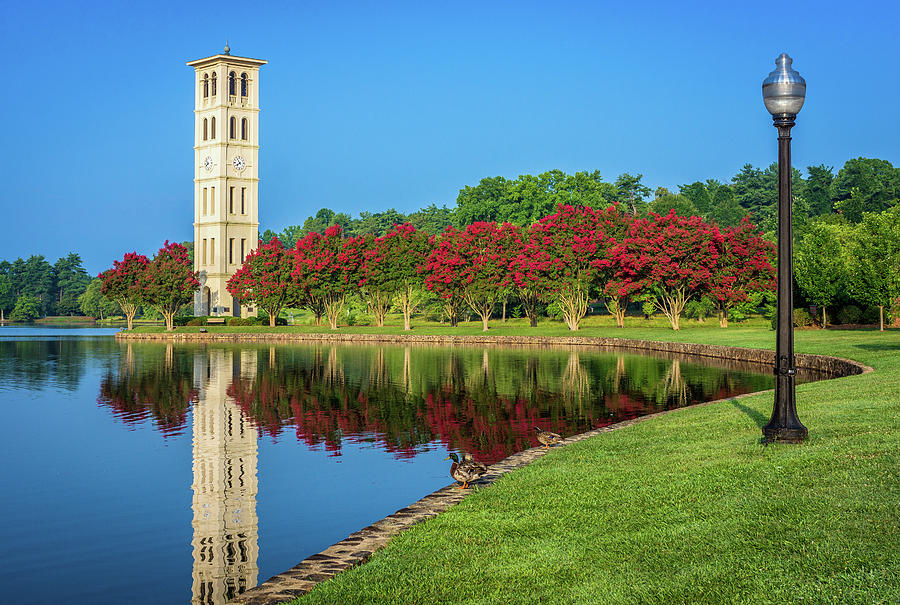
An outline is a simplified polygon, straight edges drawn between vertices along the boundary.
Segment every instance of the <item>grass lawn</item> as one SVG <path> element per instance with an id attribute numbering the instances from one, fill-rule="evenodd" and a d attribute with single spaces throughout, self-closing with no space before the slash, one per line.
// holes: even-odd
<path id="1" fill-rule="evenodd" d="M 296 603 L 387 604 L 489 603 L 900 603 L 900 329 L 885 331 L 797 330 L 796 351 L 852 358 L 875 368 L 875 373 L 797 386 L 798 411 L 811 436 L 806 444 L 763 446 L 759 438 L 773 406 L 771 392 L 680 411 L 555 450 L 530 466 L 504 476 L 496 484 L 478 490 L 455 508 L 398 536 L 366 563 L 322 584 Z M 678 333 L 658 322 L 631 321 L 633 326 L 620 331 L 602 323 L 605 318 L 590 318 L 581 334 L 774 348 L 774 334 L 762 322 L 723 329 L 689 323 Z M 566 328 L 549 323 L 533 331 L 518 322 L 504 326 L 497 321 L 490 333 L 568 335 Z M 451 329 L 424 325 L 414 333 L 445 333 Z M 455 333 L 481 333 L 480 326 L 463 326 Z"/>

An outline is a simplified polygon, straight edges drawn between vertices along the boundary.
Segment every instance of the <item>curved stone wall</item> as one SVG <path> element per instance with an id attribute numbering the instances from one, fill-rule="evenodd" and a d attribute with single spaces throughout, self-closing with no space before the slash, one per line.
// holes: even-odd
<path id="1" fill-rule="evenodd" d="M 774 366 L 775 354 L 773 350 L 686 343 L 603 337 L 562 337 L 479 335 L 354 334 L 338 333 L 142 333 L 120 332 L 115 335 L 118 339 L 194 343 L 217 342 L 277 342 L 282 343 L 297 342 L 368 343 L 401 344 L 420 344 L 461 346 L 581 346 L 612 350 L 628 349 L 717 358 Z M 854 375 L 872 371 L 869 367 L 851 360 L 819 355 L 795 354 L 795 362 L 798 369 L 823 373 L 831 377 Z"/>

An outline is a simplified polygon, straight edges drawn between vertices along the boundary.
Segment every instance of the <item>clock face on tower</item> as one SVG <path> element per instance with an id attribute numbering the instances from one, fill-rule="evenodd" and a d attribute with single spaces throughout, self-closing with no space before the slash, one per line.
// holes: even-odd
<path id="1" fill-rule="evenodd" d="M 213 159 L 209 156 L 208 155 L 205 159 L 203 164 L 207 171 L 208 171 L 212 170 L 213 166 Z"/>
<path id="2" fill-rule="evenodd" d="M 233 160 L 233 164 L 234 168 L 238 171 L 242 171 L 245 167 L 245 162 L 242 156 L 235 156 Z"/>

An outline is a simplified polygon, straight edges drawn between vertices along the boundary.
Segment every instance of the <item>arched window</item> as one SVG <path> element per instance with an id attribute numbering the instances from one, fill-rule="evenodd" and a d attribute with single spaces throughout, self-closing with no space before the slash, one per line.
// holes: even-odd
<path id="1" fill-rule="evenodd" d="M 236 75 L 233 70 L 229 75 L 229 95 L 234 96 L 236 95 Z"/>
<path id="2" fill-rule="evenodd" d="M 217 139 L 216 138 L 216 118 L 212 116 L 211 121 L 211 134 L 210 138 L 213 140 Z"/>
<path id="3" fill-rule="evenodd" d="M 230 123 L 229 138 L 234 139 L 236 138 L 236 120 L 235 116 L 230 118 Z"/>
<path id="4" fill-rule="evenodd" d="M 203 120 L 203 127 L 202 140 L 206 141 L 208 138 L 208 121 L 205 117 Z"/>
<path id="5" fill-rule="evenodd" d="M 217 93 L 217 77 L 216 72 L 212 72 L 211 83 L 211 93 L 213 97 L 215 97 Z"/>
<path id="6" fill-rule="evenodd" d="M 208 74 L 204 74 L 203 77 L 203 98 L 208 98 L 209 94 L 209 78 Z"/>
<path id="7" fill-rule="evenodd" d="M 248 97 L 248 77 L 247 73 L 241 73 L 241 97 Z"/>
<path id="8" fill-rule="evenodd" d="M 246 118 L 242 118 L 241 123 L 241 140 L 248 140 L 248 121 Z"/>

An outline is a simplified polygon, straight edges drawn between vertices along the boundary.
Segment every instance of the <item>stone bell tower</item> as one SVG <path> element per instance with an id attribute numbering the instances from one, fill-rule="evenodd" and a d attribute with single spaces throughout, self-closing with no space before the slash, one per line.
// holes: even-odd
<path id="1" fill-rule="evenodd" d="M 259 69 L 268 61 L 231 55 L 227 44 L 223 53 L 186 63 L 195 69 L 195 96 L 194 269 L 199 272 L 201 287 L 195 298 L 194 315 L 226 315 L 241 316 L 256 315 L 253 308 L 244 307 L 227 292 L 226 285 L 228 280 L 241 266 L 246 255 L 258 246 Z"/>

